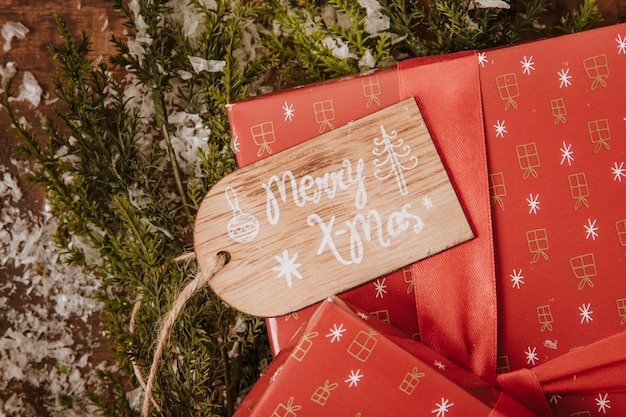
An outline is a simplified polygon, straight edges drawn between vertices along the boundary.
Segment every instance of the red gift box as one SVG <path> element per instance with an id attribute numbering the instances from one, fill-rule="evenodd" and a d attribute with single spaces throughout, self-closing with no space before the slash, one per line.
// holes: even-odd
<path id="1" fill-rule="evenodd" d="M 385 323 L 357 308 L 352 309 L 338 298 L 333 298 L 320 304 L 308 322 L 298 333 L 298 343 L 290 350 L 282 350 L 238 408 L 235 417 L 254 416 L 295 417 L 318 416 L 323 414 L 347 416 L 415 416 L 424 415 L 442 417 L 458 415 L 487 416 L 503 415 L 493 409 L 506 407 L 509 413 L 520 417 L 534 415 L 509 397 L 496 391 L 483 381 Z"/>

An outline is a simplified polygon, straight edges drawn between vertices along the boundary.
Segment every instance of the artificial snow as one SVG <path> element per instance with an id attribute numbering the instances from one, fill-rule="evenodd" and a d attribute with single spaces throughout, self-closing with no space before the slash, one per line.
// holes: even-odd
<path id="1" fill-rule="evenodd" d="M 494 8 L 509 9 L 511 5 L 501 0 L 475 0 L 475 5 L 479 8 Z"/>
<path id="2" fill-rule="evenodd" d="M 357 0 L 360 6 L 366 9 L 367 18 L 364 23 L 364 28 L 367 33 L 374 35 L 378 34 L 387 30 L 390 28 L 390 18 L 381 12 L 382 7 L 377 0 Z"/>
<path id="3" fill-rule="evenodd" d="M 19 22 L 6 22 L 3 26 L 1 31 L 2 35 L 5 40 L 3 47 L 3 51 L 6 52 L 10 51 L 11 47 L 11 43 L 13 38 L 24 39 L 29 30 L 26 26 Z"/>
<path id="4" fill-rule="evenodd" d="M 0 85 L 1 89 L 0 93 L 4 91 L 6 84 L 10 79 L 14 77 L 17 72 L 16 65 L 12 62 L 7 62 L 4 67 L 0 66 L 0 80 L 1 78 Z"/>
<path id="5" fill-rule="evenodd" d="M 10 97 L 8 101 L 26 101 L 30 102 L 33 107 L 38 107 L 40 103 L 43 90 L 39 85 L 34 75 L 29 71 L 24 71 L 23 74 L 23 79 L 22 83 L 19 88 L 19 93 L 17 97 Z"/>
<path id="6" fill-rule="evenodd" d="M 188 58 L 194 70 L 194 72 L 199 73 L 203 71 L 212 72 L 222 72 L 226 64 L 225 60 L 207 60 L 200 57 L 188 56 Z"/>
<path id="7" fill-rule="evenodd" d="M 322 40 L 322 44 L 331 51 L 331 53 L 335 58 L 339 59 L 356 58 L 355 54 L 351 53 L 348 46 L 342 39 L 328 36 Z"/>

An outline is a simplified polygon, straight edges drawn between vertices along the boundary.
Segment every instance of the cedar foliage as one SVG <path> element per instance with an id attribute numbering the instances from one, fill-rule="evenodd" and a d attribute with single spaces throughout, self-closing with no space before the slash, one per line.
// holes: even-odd
<path id="1" fill-rule="evenodd" d="M 19 151 L 39 164 L 30 181 L 44 187 L 48 201 L 62 224 L 56 237 L 58 245 L 65 250 L 65 261 L 97 272 L 103 281 L 99 297 L 105 305 L 104 329 L 108 334 L 120 369 L 116 374 L 100 371 L 101 380 L 109 392 L 89 395 L 103 416 L 137 416 L 139 410 L 127 394 L 140 389 L 132 362 L 147 376 L 160 323 L 181 289 L 198 270 L 193 259 L 175 263 L 174 258 L 192 249 L 188 240 L 198 206 L 211 185 L 236 168 L 225 105 L 273 89 L 340 76 L 387 65 L 406 58 L 505 45 L 541 35 L 543 20 L 549 0 L 512 0 L 509 7 L 478 7 L 482 2 L 463 0 L 382 0 L 378 1 L 324 0 L 207 0 L 109 0 L 124 19 L 129 35 L 111 39 L 119 52 L 107 63 L 89 61 L 90 40 L 85 36 L 74 40 L 63 21 L 56 19 L 62 43 L 50 48 L 58 63 L 53 89 L 62 104 L 56 108 L 56 117 L 45 120 L 46 139 L 36 139 L 26 120 L 16 118 L 8 99 L 11 95 L 9 82 L 2 105 L 20 141 Z M 154 393 L 164 415 L 230 416 L 270 359 L 263 319 L 246 316 L 229 308 L 208 289 L 193 298 L 179 318 L 160 367 Z M 586 30 L 601 21 L 593 0 L 584 0 L 580 8 L 562 16 L 556 26 L 563 32 Z M 133 332 L 128 325 L 136 301 L 141 300 Z M 202 138 L 201 143 L 185 144 L 186 134 Z M 199 69 L 193 63 L 217 67 Z M 192 30 L 189 21 L 199 24 Z"/>

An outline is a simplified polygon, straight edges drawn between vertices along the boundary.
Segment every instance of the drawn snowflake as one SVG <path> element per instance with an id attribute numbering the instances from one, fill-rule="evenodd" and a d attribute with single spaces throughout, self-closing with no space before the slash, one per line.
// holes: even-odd
<path id="1" fill-rule="evenodd" d="M 581 313 L 580 312 L 581 320 L 581 324 L 586 323 L 593 321 L 593 319 L 591 316 L 594 312 L 590 310 L 591 306 L 591 303 L 585 304 L 583 303 L 581 307 L 578 307 Z"/>
<path id="2" fill-rule="evenodd" d="M 232 140 L 231 146 L 233 150 L 235 153 L 239 153 L 240 152 L 239 147 L 240 145 L 238 135 L 235 135 L 235 136 Z"/>
<path id="3" fill-rule="evenodd" d="M 525 74 L 530 74 L 532 70 L 535 70 L 534 66 L 533 57 L 534 56 L 530 56 L 528 59 L 525 55 L 522 62 L 521 60 L 520 62 L 522 65 L 524 75 Z"/>
<path id="4" fill-rule="evenodd" d="M 510 277 L 512 282 L 512 287 L 514 288 L 521 289 L 521 284 L 525 284 L 524 280 L 524 276 L 522 274 L 522 270 L 521 268 L 518 272 L 515 268 L 512 274 L 509 274 Z"/>
<path id="5" fill-rule="evenodd" d="M 293 104 L 288 104 L 285 100 L 285 102 L 282 108 L 284 112 L 284 121 L 292 121 L 294 117 L 295 113 L 295 108 L 294 110 Z"/>
<path id="6" fill-rule="evenodd" d="M 622 34 L 618 34 L 618 37 L 615 39 L 618 44 L 617 49 L 618 47 L 618 54 L 626 54 L 626 38 L 624 38 L 620 35 Z"/>
<path id="7" fill-rule="evenodd" d="M 565 161 L 567 161 L 568 165 L 571 166 L 573 161 L 574 161 L 573 153 L 575 153 L 571 150 L 572 144 L 567 144 L 564 140 L 563 142 L 563 146 L 564 147 L 560 148 L 562 158 L 561 159 L 561 164 L 562 166 Z"/>
<path id="8" fill-rule="evenodd" d="M 431 411 L 432 414 L 437 413 L 435 417 L 445 417 L 445 414 L 450 411 L 449 408 L 455 405 L 453 404 L 455 403 L 450 403 L 449 400 L 442 397 L 441 399 L 441 403 L 437 403 L 435 404 L 437 408 Z"/>
<path id="9" fill-rule="evenodd" d="M 538 361 L 538 355 L 536 351 L 536 347 L 530 348 L 532 347 L 528 347 L 526 351 L 524 352 L 526 356 L 527 362 L 527 364 L 532 365 L 534 366 L 536 361 Z"/>
<path id="10" fill-rule="evenodd" d="M 292 276 L 302 280 L 302 277 L 298 270 L 301 264 L 295 262 L 298 256 L 297 253 L 290 257 L 288 251 L 284 250 L 281 256 L 275 256 L 276 261 L 281 265 L 271 269 L 278 272 L 278 278 L 285 276 L 287 284 L 291 289 L 293 283 L 292 280 Z"/>
<path id="11" fill-rule="evenodd" d="M 598 236 L 598 227 L 596 226 L 597 220 L 595 219 L 592 221 L 589 217 L 588 220 L 588 224 L 584 226 L 586 233 L 586 238 L 587 240 L 591 237 L 594 242 Z"/>
<path id="12" fill-rule="evenodd" d="M 369 318 L 369 317 L 366 313 L 359 311 L 358 313 L 357 311 L 357 316 L 361 318 L 363 320 L 368 320 Z"/>
<path id="13" fill-rule="evenodd" d="M 540 203 L 539 198 L 539 194 L 535 195 L 534 197 L 532 193 L 530 193 L 529 196 L 526 200 L 528 204 L 529 208 L 529 214 L 537 214 L 537 211 L 541 208 L 539 207 Z"/>
<path id="14" fill-rule="evenodd" d="M 422 198 L 422 206 L 426 208 L 427 210 L 431 210 L 434 206 L 432 199 L 430 196 L 426 196 Z"/>
<path id="15" fill-rule="evenodd" d="M 441 370 L 445 370 L 446 366 L 446 365 L 441 362 L 442 361 L 436 360 L 435 360 L 433 365 L 437 367 Z"/>
<path id="16" fill-rule="evenodd" d="M 495 128 L 497 138 L 499 136 L 503 138 L 505 133 L 509 133 L 508 132 L 506 129 L 505 122 L 506 121 L 502 120 L 503 121 L 497 120 L 495 125 L 494 123 L 493 127 Z"/>
<path id="17" fill-rule="evenodd" d="M 479 53 L 478 54 L 478 62 L 484 69 L 485 64 L 486 62 L 487 64 L 488 60 L 485 52 L 481 52 Z"/>
<path id="18" fill-rule="evenodd" d="M 610 401 L 608 398 L 608 393 L 603 396 L 599 393 L 597 398 L 595 398 L 598 408 L 598 412 L 602 412 L 602 413 L 606 414 L 606 409 L 610 408 L 612 407 L 608 404 Z"/>
<path id="19" fill-rule="evenodd" d="M 387 293 L 386 288 L 387 287 L 386 282 L 386 278 L 378 278 L 374 283 L 374 285 L 376 293 L 376 298 L 384 298 L 384 294 L 386 294 Z"/>
<path id="20" fill-rule="evenodd" d="M 360 373 L 360 369 L 357 369 L 356 372 L 352 370 L 351 369 L 350 374 L 348 378 L 343 382 L 349 383 L 349 387 L 358 386 L 358 384 L 363 376 L 364 375 Z"/>
<path id="21" fill-rule="evenodd" d="M 343 334 L 346 330 L 343 324 L 340 324 L 338 328 L 336 324 L 333 324 L 333 328 L 329 329 L 330 333 L 325 336 L 327 337 L 331 337 L 330 343 L 334 343 L 336 341 L 340 341 Z"/>
<path id="22" fill-rule="evenodd" d="M 572 77 L 569 73 L 569 68 L 567 69 L 563 69 L 559 72 L 558 73 L 560 84 L 559 88 L 563 88 L 563 87 L 567 88 L 568 86 L 572 85 L 571 79 Z"/>
<path id="23" fill-rule="evenodd" d="M 623 177 L 626 177 L 626 168 L 624 168 L 624 162 L 620 162 L 619 166 L 617 162 L 615 162 L 613 167 L 611 167 L 611 170 L 614 177 L 614 181 L 618 181 L 621 182 Z"/>

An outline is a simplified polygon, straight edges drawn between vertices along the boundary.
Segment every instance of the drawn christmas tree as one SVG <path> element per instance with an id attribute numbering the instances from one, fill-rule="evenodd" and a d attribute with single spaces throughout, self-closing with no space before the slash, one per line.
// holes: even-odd
<path id="1" fill-rule="evenodd" d="M 385 127 L 381 125 L 382 138 L 374 137 L 374 145 L 373 154 L 378 157 L 384 155 L 384 158 L 374 158 L 374 164 L 377 168 L 374 174 L 377 179 L 383 180 L 394 176 L 397 182 L 400 191 L 402 195 L 408 195 L 408 190 L 404 176 L 404 172 L 415 168 L 418 164 L 418 158 L 415 156 L 410 156 L 411 149 L 409 145 L 405 145 L 403 139 L 399 138 L 397 141 L 393 142 L 397 135 L 395 130 L 391 131 L 391 136 L 386 132 Z M 404 166 L 402 160 L 408 157 L 408 161 Z M 387 172 L 384 172 L 385 168 L 389 168 Z"/>

